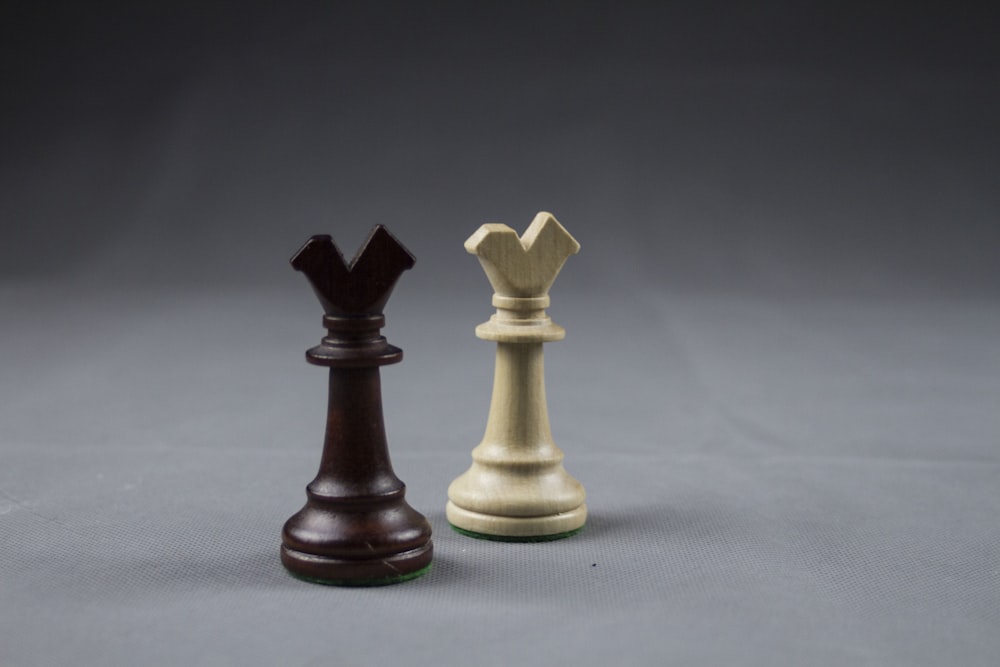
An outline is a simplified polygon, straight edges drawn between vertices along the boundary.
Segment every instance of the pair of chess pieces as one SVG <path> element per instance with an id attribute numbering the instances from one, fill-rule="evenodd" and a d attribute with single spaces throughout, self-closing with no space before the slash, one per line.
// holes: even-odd
<path id="1" fill-rule="evenodd" d="M 429 570 L 433 551 L 429 521 L 405 502 L 405 486 L 392 471 L 384 429 L 379 366 L 400 362 L 403 353 L 379 334 L 385 320 L 382 312 L 399 276 L 414 265 L 415 259 L 383 226 L 377 226 L 348 266 L 329 236 L 313 236 L 291 260 L 293 267 L 306 275 L 323 307 L 327 335 L 305 354 L 308 362 L 330 368 L 327 425 L 319 473 L 307 487 L 307 504 L 286 522 L 282 535 L 282 561 L 288 570 L 302 579 L 337 585 L 381 585 L 412 579 Z M 551 214 L 539 213 L 522 237 L 504 224 L 485 224 L 465 242 L 466 251 L 477 256 L 495 292 L 492 302 L 497 312 L 475 330 L 478 337 L 498 344 L 493 394 L 484 440 L 472 451 L 473 465 L 449 486 L 446 516 L 453 529 L 468 536 L 501 541 L 546 541 L 569 536 L 581 530 L 587 516 L 582 485 L 562 468 L 563 453 L 552 440 L 544 388 L 543 343 L 562 339 L 566 332 L 548 317 L 549 290 L 566 259 L 579 250 L 579 245 Z"/>

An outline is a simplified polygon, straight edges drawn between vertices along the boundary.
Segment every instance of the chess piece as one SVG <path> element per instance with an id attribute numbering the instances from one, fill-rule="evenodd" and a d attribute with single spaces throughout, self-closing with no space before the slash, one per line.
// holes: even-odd
<path id="1" fill-rule="evenodd" d="M 544 310 L 550 305 L 549 290 L 566 259 L 579 250 L 579 244 L 550 213 L 539 213 L 521 238 L 504 224 L 485 224 L 465 242 L 465 249 L 478 258 L 495 292 L 492 303 L 498 309 L 489 321 L 476 327 L 477 337 L 497 342 L 496 363 L 492 400 L 484 438 L 472 453 L 473 465 L 449 486 L 446 518 L 458 532 L 475 537 L 505 541 L 544 541 L 569 536 L 581 530 L 586 520 L 584 487 L 563 469 L 563 452 L 553 443 L 547 411 L 544 384 L 543 343 L 564 339 L 565 329 L 553 323 Z"/>
<path id="2" fill-rule="evenodd" d="M 428 571 L 432 558 L 431 528 L 426 518 L 409 506 L 404 499 L 405 486 L 393 473 L 388 453 L 383 420 L 379 366 L 400 362 L 403 353 L 378 334 L 385 321 L 382 311 L 400 274 L 414 265 L 414 257 L 381 225 L 375 227 L 349 266 L 328 235 L 313 236 L 290 260 L 293 267 L 307 276 L 324 310 L 323 324 L 328 332 L 319 345 L 305 352 L 308 363 L 329 367 L 328 414 L 322 459 L 317 477 L 307 486 L 307 504 L 283 525 L 281 559 L 286 568 L 301 579 L 336 585 L 379 585 L 408 580 Z"/>

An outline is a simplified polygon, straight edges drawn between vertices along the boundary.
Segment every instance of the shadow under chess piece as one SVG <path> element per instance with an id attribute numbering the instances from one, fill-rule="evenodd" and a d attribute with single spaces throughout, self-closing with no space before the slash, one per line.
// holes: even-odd
<path id="1" fill-rule="evenodd" d="M 432 558 L 431 527 L 425 517 L 410 507 L 404 499 L 405 486 L 392 471 L 384 429 L 379 366 L 400 362 L 403 351 L 387 343 L 379 331 L 385 322 L 382 311 L 400 274 L 414 265 L 414 257 L 381 225 L 375 227 L 349 266 L 328 235 L 313 236 L 291 259 L 292 266 L 307 276 L 325 312 L 323 323 L 328 332 L 319 345 L 305 352 L 308 363 L 330 367 L 327 423 L 322 458 L 317 476 L 307 487 L 307 504 L 283 525 L 281 559 L 287 569 L 300 578 L 326 584 L 362 586 L 390 584 L 417 577 L 429 569 Z"/>
<path id="2" fill-rule="evenodd" d="M 548 292 L 566 259 L 579 250 L 579 245 L 550 213 L 539 213 L 521 238 L 504 224 L 485 224 L 464 243 L 467 251 L 477 256 L 495 292 L 492 301 L 498 312 L 475 330 L 479 338 L 497 342 L 496 364 L 492 400 L 484 438 L 472 452 L 473 466 L 449 485 L 446 517 L 454 529 L 469 536 L 504 541 L 544 541 L 567 537 L 581 530 L 587 518 L 584 487 L 563 469 L 563 452 L 553 443 L 548 416 L 544 384 L 543 343 L 563 339 L 565 330 L 552 322 L 544 310 L 551 304 Z"/>

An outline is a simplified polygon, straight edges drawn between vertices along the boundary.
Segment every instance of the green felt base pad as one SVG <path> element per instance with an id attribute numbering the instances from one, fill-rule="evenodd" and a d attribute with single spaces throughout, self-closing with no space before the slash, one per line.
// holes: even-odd
<path id="1" fill-rule="evenodd" d="M 478 539 L 502 542 L 516 542 L 521 543 L 544 542 L 552 541 L 566 538 L 578 534 L 583 530 L 583 526 L 574 530 L 553 534 L 546 535 L 520 536 L 496 535 L 481 533 L 464 529 L 449 523 L 450 528 L 459 534 Z"/>
<path id="2" fill-rule="evenodd" d="M 429 564 L 423 568 L 410 573 L 383 577 L 351 580 L 327 579 L 321 579 L 304 576 L 289 570 L 292 575 L 301 580 L 326 585 L 348 587 L 373 587 L 389 585 L 400 583 L 414 579 L 423 575 L 429 571 L 433 565 Z"/>

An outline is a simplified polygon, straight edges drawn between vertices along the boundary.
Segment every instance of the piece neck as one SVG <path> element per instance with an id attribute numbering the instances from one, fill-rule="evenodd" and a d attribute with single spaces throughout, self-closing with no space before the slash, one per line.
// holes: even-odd
<path id="1" fill-rule="evenodd" d="M 322 338 L 320 345 L 312 348 L 305 353 L 308 362 L 318 365 L 332 367 L 365 367 L 386 365 L 399 362 L 402 358 L 402 350 L 389 344 L 379 331 L 385 324 L 384 314 L 377 314 L 350 316 L 340 316 L 327 314 L 323 316 L 323 325 L 327 330 L 327 335 Z"/>
<path id="2" fill-rule="evenodd" d="M 559 340 L 565 337 L 565 330 L 560 326 L 552 322 L 545 310 L 551 303 L 548 294 L 532 297 L 518 297 L 494 294 L 491 304 L 498 309 L 490 320 L 478 326 L 475 334 L 482 339 L 500 342 L 520 343 L 549 342 Z"/>

